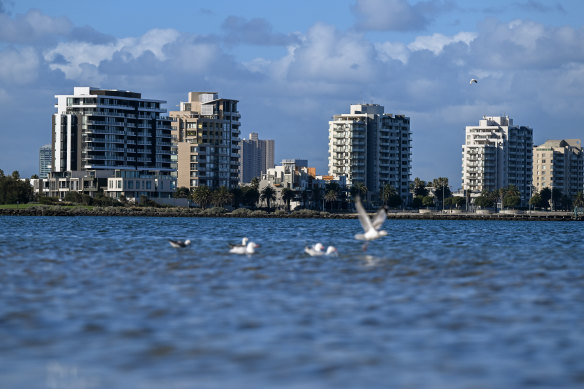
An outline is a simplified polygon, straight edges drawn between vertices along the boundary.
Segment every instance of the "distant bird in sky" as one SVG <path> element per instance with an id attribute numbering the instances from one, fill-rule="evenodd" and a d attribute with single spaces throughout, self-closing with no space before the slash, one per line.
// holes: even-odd
<path id="1" fill-rule="evenodd" d="M 337 249 L 333 246 L 328 246 L 326 251 L 324 251 L 324 247 L 321 243 L 317 243 L 314 245 L 305 247 L 304 252 L 311 256 L 336 255 L 338 255 Z"/>
<path id="2" fill-rule="evenodd" d="M 478 80 L 473 78 L 472 78 L 469 83 L 471 85 L 474 83 L 478 83 Z"/>
<path id="3" fill-rule="evenodd" d="M 250 242 L 245 246 L 243 246 L 239 245 L 231 247 L 229 251 L 230 253 L 235 254 L 254 254 L 256 248 L 260 247 L 259 245 L 254 242 Z"/>
<path id="4" fill-rule="evenodd" d="M 380 229 L 387 217 L 387 213 L 384 208 L 380 208 L 371 220 L 362 205 L 359 195 L 355 197 L 355 206 L 358 214 L 358 218 L 365 233 L 355 235 L 355 239 L 360 240 L 366 240 L 362 250 L 366 250 L 368 242 L 387 235 L 386 231 Z"/>
<path id="5" fill-rule="evenodd" d="M 172 247 L 177 248 L 184 248 L 190 245 L 191 243 L 190 239 L 189 241 L 188 239 L 183 241 L 179 240 L 173 240 L 169 239 L 169 242 Z"/>

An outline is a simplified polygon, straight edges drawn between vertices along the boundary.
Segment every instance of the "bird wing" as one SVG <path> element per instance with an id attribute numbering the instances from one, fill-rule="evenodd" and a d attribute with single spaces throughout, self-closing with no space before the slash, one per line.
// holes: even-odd
<path id="1" fill-rule="evenodd" d="M 358 214 L 358 218 L 364 231 L 366 232 L 374 228 L 362 204 L 359 196 L 358 195 L 355 199 L 355 206 Z"/>
<path id="2" fill-rule="evenodd" d="M 384 222 L 387 218 L 387 213 L 384 208 L 380 208 L 373 219 L 372 224 L 375 229 L 375 230 L 379 230 Z"/>

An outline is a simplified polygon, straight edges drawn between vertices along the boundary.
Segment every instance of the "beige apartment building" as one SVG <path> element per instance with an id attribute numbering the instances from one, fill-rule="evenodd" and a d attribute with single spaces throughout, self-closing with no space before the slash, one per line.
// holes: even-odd
<path id="1" fill-rule="evenodd" d="M 545 188 L 556 189 L 561 190 L 562 194 L 567 195 L 572 198 L 579 192 L 584 190 L 584 156 L 580 139 L 567 139 L 565 140 L 549 140 L 542 144 L 533 148 L 534 161 L 533 172 L 533 184 L 536 191 L 540 191 Z"/>
<path id="2" fill-rule="evenodd" d="M 519 190 L 522 204 L 526 205 L 529 199 L 532 177 L 533 131 L 530 127 L 514 125 L 513 119 L 507 116 L 484 116 L 476 126 L 466 126 L 465 142 L 462 146 L 462 186 L 464 190 L 477 194 L 484 190 L 493 191 L 513 185 Z"/>
<path id="3" fill-rule="evenodd" d="M 188 92 L 188 102 L 180 102 L 180 111 L 172 111 L 168 114 L 172 118 L 173 165 L 177 170 L 177 186 L 191 188 L 201 186 L 213 188 L 223 187 L 232 188 L 237 186 L 239 181 L 240 115 L 237 109 L 237 100 L 219 98 L 217 92 Z"/>
<path id="4" fill-rule="evenodd" d="M 345 176 L 347 185 L 351 186 L 360 183 L 365 184 L 369 192 L 377 194 L 387 184 L 392 185 L 406 204 L 409 197 L 409 184 L 411 173 L 411 141 L 410 118 L 403 115 L 395 115 L 384 112 L 384 107 L 377 104 L 355 104 L 350 106 L 350 113 L 346 114 L 334 115 L 333 120 L 329 121 L 329 139 L 328 174 L 335 177 Z"/>

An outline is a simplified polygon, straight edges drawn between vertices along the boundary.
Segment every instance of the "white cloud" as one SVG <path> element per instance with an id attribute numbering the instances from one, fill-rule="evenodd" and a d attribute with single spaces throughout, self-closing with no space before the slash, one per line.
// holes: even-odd
<path id="1" fill-rule="evenodd" d="M 41 41 L 50 41 L 56 36 L 63 36 L 69 33 L 72 27 L 71 21 L 64 17 L 60 17 L 54 18 L 33 9 L 22 15 L 17 15 L 14 19 L 6 14 L 0 13 L 0 42 L 21 43 L 31 43 Z"/>
<path id="2" fill-rule="evenodd" d="M 428 50 L 432 52 L 436 55 L 439 55 L 447 45 L 461 42 L 469 45 L 475 39 L 477 35 L 471 32 L 462 32 L 450 37 L 442 34 L 436 33 L 430 36 L 420 36 L 407 46 L 411 51 Z"/>
<path id="3" fill-rule="evenodd" d="M 4 51 L 0 51 L 0 79 L 4 83 L 10 83 L 18 85 L 23 85 L 28 84 L 36 80 L 40 61 L 37 52 L 32 48 L 27 47 L 20 49 L 9 49 Z"/>

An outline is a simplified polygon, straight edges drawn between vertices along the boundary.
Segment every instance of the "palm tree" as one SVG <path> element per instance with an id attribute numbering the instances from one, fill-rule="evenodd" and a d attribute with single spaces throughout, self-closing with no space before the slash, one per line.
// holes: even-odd
<path id="1" fill-rule="evenodd" d="M 281 192 L 281 196 L 282 200 L 286 203 L 287 210 L 289 213 L 290 209 L 290 202 L 295 196 L 295 192 L 292 190 L 288 188 L 283 188 Z"/>
<path id="2" fill-rule="evenodd" d="M 252 186 L 246 186 L 242 188 L 243 194 L 243 203 L 248 206 L 255 208 L 256 204 L 260 198 L 260 194 L 258 190 Z"/>
<path id="3" fill-rule="evenodd" d="M 337 194 L 338 193 L 333 190 L 330 190 L 325 194 L 324 199 L 325 201 L 330 204 L 337 201 L 338 197 Z M 331 211 L 332 209 L 332 204 L 331 206 Z"/>
<path id="4" fill-rule="evenodd" d="M 383 187 L 382 192 L 382 196 L 383 204 L 387 206 L 394 207 L 396 207 L 400 205 L 402 201 L 400 196 L 398 195 L 397 191 L 392 185 L 388 184 L 387 184 Z"/>
<path id="5" fill-rule="evenodd" d="M 276 191 L 270 186 L 272 185 L 267 185 L 260 193 L 260 200 L 262 201 L 266 201 L 267 205 L 268 211 L 270 210 L 270 205 L 271 201 L 275 201 L 276 199 Z"/>
<path id="6" fill-rule="evenodd" d="M 226 187 L 221 187 L 213 191 L 211 201 L 213 205 L 217 207 L 221 207 L 232 202 L 233 198 L 233 196 Z"/>
<path id="7" fill-rule="evenodd" d="M 198 204 L 203 208 L 206 208 L 209 204 L 211 202 L 212 196 L 211 190 L 206 186 L 199 186 L 192 189 L 191 197 L 194 202 Z"/>
<path id="8" fill-rule="evenodd" d="M 233 208 L 239 208 L 239 206 L 242 202 L 243 198 L 243 190 L 238 186 L 231 189 L 230 192 L 232 196 L 232 202 Z"/>
<path id="9" fill-rule="evenodd" d="M 584 193 L 581 191 L 576 195 L 573 203 L 575 207 L 580 207 L 578 208 L 584 207 Z"/>

